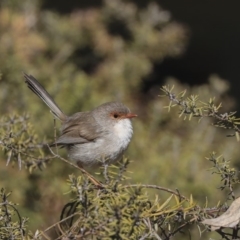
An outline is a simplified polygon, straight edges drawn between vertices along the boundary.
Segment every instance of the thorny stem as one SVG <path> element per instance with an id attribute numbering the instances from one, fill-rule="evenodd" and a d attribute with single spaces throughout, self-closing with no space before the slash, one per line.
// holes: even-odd
<path id="1" fill-rule="evenodd" d="M 224 113 L 224 114 L 217 113 L 221 105 L 217 106 L 213 105 L 213 102 L 210 102 L 204 106 L 200 107 L 196 107 L 198 106 L 194 102 L 193 106 L 188 107 L 187 102 L 189 100 L 182 100 L 184 94 L 182 94 L 182 98 L 178 99 L 175 94 L 171 92 L 173 88 L 169 89 L 170 88 L 165 86 L 161 89 L 169 99 L 172 102 L 184 108 L 182 112 L 186 114 L 193 114 L 194 117 L 201 117 L 199 118 L 206 117 L 212 117 L 219 121 L 223 126 L 221 127 L 224 127 L 228 129 L 233 129 L 235 132 L 240 133 L 240 129 L 238 126 L 237 121 L 239 124 L 239 119 L 230 118 L 237 112 Z M 200 110 L 202 107 L 203 111 L 200 111 Z M 201 112 L 206 112 L 206 114 L 205 114 Z"/>
<path id="2" fill-rule="evenodd" d="M 185 200 L 190 201 L 187 197 L 184 196 L 179 194 L 179 192 L 176 192 L 170 189 L 156 185 L 140 184 L 142 185 L 134 184 L 129 184 L 131 185 L 121 186 L 124 188 L 140 187 L 146 188 L 150 188 L 154 189 L 161 190 L 171 193 L 179 197 L 180 197 Z"/>

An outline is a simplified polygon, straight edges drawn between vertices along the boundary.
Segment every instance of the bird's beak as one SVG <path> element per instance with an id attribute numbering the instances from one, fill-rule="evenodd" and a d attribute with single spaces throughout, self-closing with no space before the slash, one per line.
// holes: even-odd
<path id="1" fill-rule="evenodd" d="M 124 116 L 126 118 L 133 118 L 137 117 L 137 115 L 132 113 L 129 113 Z"/>

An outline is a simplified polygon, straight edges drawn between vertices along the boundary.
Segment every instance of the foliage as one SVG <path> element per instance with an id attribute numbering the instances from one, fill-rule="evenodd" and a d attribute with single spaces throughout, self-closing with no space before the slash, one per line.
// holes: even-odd
<path id="1" fill-rule="evenodd" d="M 8 155 L 7 162 L 7 166 L 13 158 L 18 162 L 18 166 L 21 171 L 22 164 L 32 172 L 34 168 L 39 167 L 37 168 L 41 169 L 46 166 L 46 164 L 52 157 L 44 157 L 44 154 L 41 148 L 44 144 L 39 144 L 37 137 L 34 131 L 32 126 L 29 122 L 29 116 L 25 115 L 21 116 L 14 115 L 7 117 L 3 117 L 0 121 L 0 130 L 1 138 L 0 142 L 2 150 Z M 39 157 L 35 157 L 30 154 L 37 150 L 38 156 Z M 24 160 L 21 159 L 24 155 Z"/>
<path id="2" fill-rule="evenodd" d="M 7 200 L 9 196 L 2 188 L 2 200 L 1 209 L 3 226 L 0 235 L 3 236 L 9 236 L 13 239 L 31 238 L 36 239 L 49 239 L 48 231 L 54 228 L 58 229 L 56 238 L 62 237 L 67 238 L 86 238 L 97 239 L 101 238 L 118 239 L 170 239 L 184 229 L 190 227 L 194 224 L 199 225 L 200 235 L 202 232 L 200 222 L 206 217 L 212 217 L 227 209 L 226 207 L 218 206 L 214 208 L 201 207 L 196 204 L 191 195 L 188 199 L 177 191 L 155 185 L 135 184 L 127 184 L 123 182 L 126 180 L 125 172 L 129 163 L 129 159 L 123 159 L 118 166 L 111 166 L 105 165 L 101 172 L 104 181 L 102 189 L 96 189 L 96 186 L 90 182 L 87 175 L 77 177 L 70 175 L 68 180 L 73 199 L 63 207 L 60 221 L 53 225 L 42 231 L 37 230 L 33 236 L 31 232 L 26 231 L 26 219 L 22 218 L 17 210 L 12 203 Z M 32 171 L 37 166 L 41 166 L 40 162 L 45 162 L 56 156 L 36 158 L 31 155 L 33 149 L 39 149 L 32 126 L 28 124 L 28 116 L 14 116 L 3 119 L 2 123 L 1 142 L 1 146 L 8 156 L 7 164 L 12 159 L 18 161 L 19 167 L 23 164 Z M 220 189 L 229 188 L 232 198 L 235 198 L 233 188 L 239 181 L 236 175 L 236 170 L 230 167 L 228 162 L 212 153 L 208 160 L 213 163 L 212 173 L 220 174 L 223 185 Z M 158 194 L 153 201 L 143 190 L 145 188 L 151 188 L 171 194 L 166 200 L 160 200 Z M 15 213 L 18 217 L 18 222 L 13 222 L 11 216 Z M 217 231 L 224 237 L 230 234 L 219 231 Z M 21 155 L 27 156 L 22 160 Z M 37 153 L 42 155 L 41 151 Z"/>
<path id="3" fill-rule="evenodd" d="M 26 233 L 26 226 L 27 220 L 26 218 L 22 218 L 15 205 L 16 205 L 9 201 L 8 199 L 11 194 L 12 193 L 6 193 L 4 189 L 2 187 L 0 194 L 1 199 L 0 206 L 0 239 L 23 239 Z M 14 221 L 14 215 L 18 216 L 17 217 L 17 221 Z"/>
<path id="4" fill-rule="evenodd" d="M 79 237 L 92 238 L 99 236 L 122 236 L 127 239 L 139 237 L 139 239 L 186 239 L 188 229 L 194 239 L 199 239 L 199 231 L 205 239 L 209 236 L 200 222 L 205 217 L 216 217 L 228 207 L 218 203 L 226 201 L 226 196 L 233 199 L 238 190 L 238 142 L 233 138 L 224 138 L 225 135 L 238 137 L 238 118 L 230 109 L 234 107 L 234 102 L 227 94 L 228 82 L 215 75 L 210 76 L 208 84 L 191 87 L 179 83 L 176 79 L 170 78 L 166 79 L 166 86 L 175 86 L 174 91 L 181 93 L 176 95 L 170 87 L 163 87 L 163 93 L 169 98 L 156 98 L 160 87 L 152 87 L 147 92 L 143 90 L 153 72 L 154 65 L 168 58 L 181 56 L 187 46 L 188 34 L 186 27 L 172 20 L 170 13 L 151 2 L 146 9 L 139 9 L 133 4 L 115 0 L 106 0 L 100 9 L 77 10 L 67 15 L 62 16 L 57 13 L 41 9 L 40 2 L 27 0 L 19 1 L 1 1 L 0 16 L 0 62 L 1 68 L 0 91 L 1 113 L 0 130 L 0 180 L 2 186 L 13 191 L 12 199 L 19 204 L 18 208 L 5 200 L 10 198 L 4 191 L 0 211 L 1 231 L 12 238 L 21 239 L 23 234 L 30 239 L 47 239 Z M 104 184 L 104 189 L 96 189 L 86 174 L 79 175 L 78 169 L 70 163 L 66 165 L 65 152 L 61 150 L 50 150 L 46 144 L 52 142 L 58 128 L 58 123 L 51 124 L 52 119 L 46 108 L 25 86 L 21 71 L 34 75 L 52 95 L 61 108 L 69 114 L 90 109 L 104 102 L 113 100 L 124 101 L 139 117 L 134 122 L 134 136 L 127 154 L 132 161 L 129 167 L 126 159 L 116 167 L 103 168 L 98 177 Z M 6 218 L 6 207 L 16 215 L 18 219 Z M 227 158 L 231 157 L 231 163 L 215 153 L 209 154 L 213 149 Z M 179 107 L 179 112 L 164 110 L 166 104 L 169 110 L 175 105 Z M 201 122 L 179 120 L 178 115 L 182 116 L 187 120 L 198 118 Z M 212 176 L 212 172 L 219 174 L 223 183 L 219 184 L 219 178 Z M 127 173 L 131 178 L 124 177 L 127 168 L 131 174 Z M 206 171 L 212 163 L 213 170 Z M 5 222 L 15 228 L 7 228 Z M 27 222 L 20 213 L 29 218 Z M 68 177 L 69 187 L 65 184 Z M 89 169 L 92 174 L 96 169 Z M 59 220 L 61 210 L 63 217 Z M 218 128 L 211 126 L 212 122 Z M 203 156 L 209 156 L 206 161 Z"/>
<path id="5" fill-rule="evenodd" d="M 221 160 L 221 156 L 216 156 L 216 154 L 214 151 L 207 160 L 211 161 L 213 163 L 213 167 L 212 170 L 214 174 L 217 174 L 221 176 L 221 180 L 223 183 L 219 188 L 222 190 L 226 188 L 229 188 L 229 194 L 233 200 L 235 199 L 235 195 L 234 192 L 233 187 L 235 184 L 239 184 L 240 182 L 238 178 L 238 172 L 235 168 L 231 168 L 230 163 L 230 161 L 228 161 L 223 158 Z"/>
<path id="6" fill-rule="evenodd" d="M 239 141 L 239 134 L 240 130 L 238 126 L 239 124 L 240 126 L 240 118 L 235 117 L 236 112 L 223 113 L 223 114 L 219 113 L 219 109 L 220 109 L 222 104 L 215 105 L 214 100 L 214 98 L 209 98 L 211 99 L 207 102 L 203 102 L 199 100 L 197 95 L 192 95 L 189 97 L 185 99 L 184 98 L 186 91 L 184 91 L 180 93 L 176 96 L 172 93 L 173 87 L 170 88 L 166 86 L 165 86 L 161 89 L 164 91 L 165 95 L 169 97 L 170 101 L 170 103 L 167 107 L 170 111 L 170 108 L 175 106 L 178 105 L 181 107 L 179 117 L 180 115 L 180 117 L 184 115 L 184 120 L 188 116 L 190 121 L 192 117 L 198 117 L 200 121 L 203 117 L 210 117 L 215 118 L 213 119 L 217 121 L 213 124 L 217 127 L 234 130 L 235 134 L 228 135 L 229 136 L 233 136 L 235 135 L 238 141 Z"/>

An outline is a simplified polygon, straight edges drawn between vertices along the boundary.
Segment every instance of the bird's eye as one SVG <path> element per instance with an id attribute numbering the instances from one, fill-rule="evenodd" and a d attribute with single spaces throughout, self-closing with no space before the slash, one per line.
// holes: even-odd
<path id="1" fill-rule="evenodd" d="M 118 118 L 120 116 L 116 113 L 114 114 L 113 115 L 114 118 Z"/>

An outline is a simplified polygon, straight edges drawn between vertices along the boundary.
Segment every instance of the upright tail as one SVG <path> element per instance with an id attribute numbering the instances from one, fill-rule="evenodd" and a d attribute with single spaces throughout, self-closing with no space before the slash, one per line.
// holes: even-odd
<path id="1" fill-rule="evenodd" d="M 60 109 L 53 99 L 40 83 L 32 76 L 24 73 L 25 81 L 30 89 L 41 99 L 45 102 L 45 104 L 49 107 L 51 111 L 54 115 L 55 117 L 62 121 L 65 121 L 67 117 Z"/>

